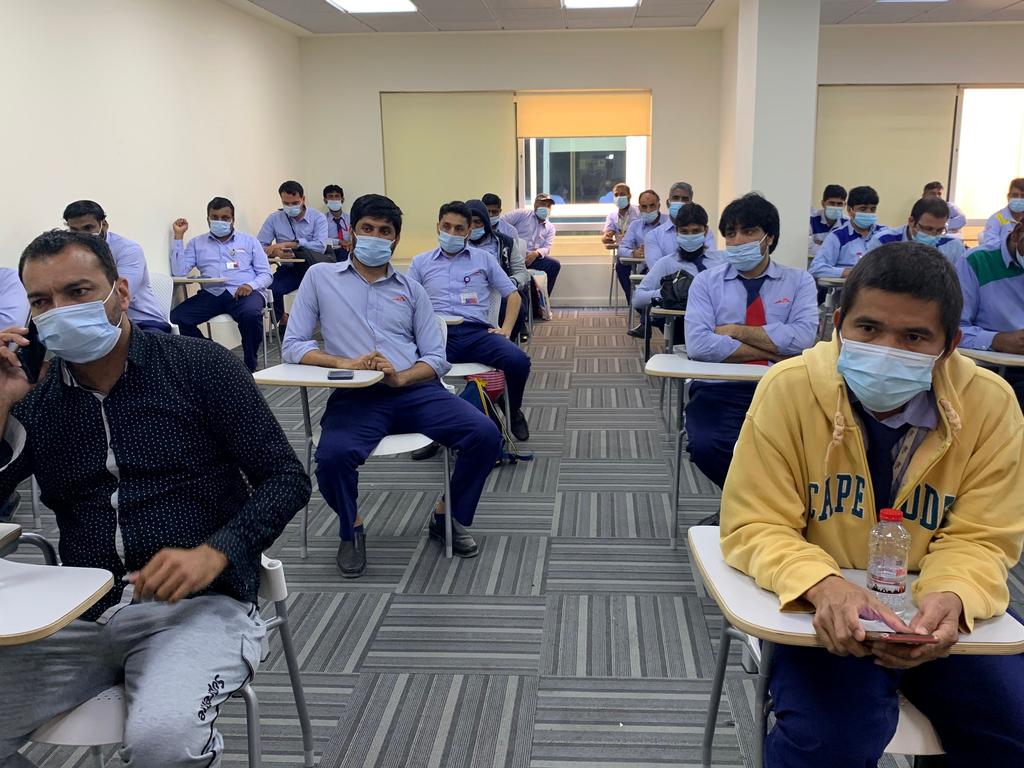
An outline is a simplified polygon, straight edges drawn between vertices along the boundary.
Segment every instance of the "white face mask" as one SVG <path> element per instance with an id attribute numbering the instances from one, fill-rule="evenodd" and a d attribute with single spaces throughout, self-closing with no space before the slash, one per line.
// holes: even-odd
<path id="1" fill-rule="evenodd" d="M 328 200 L 326 204 L 328 209 L 332 212 L 337 212 L 342 210 L 343 205 L 343 201 L 337 200 Z"/>

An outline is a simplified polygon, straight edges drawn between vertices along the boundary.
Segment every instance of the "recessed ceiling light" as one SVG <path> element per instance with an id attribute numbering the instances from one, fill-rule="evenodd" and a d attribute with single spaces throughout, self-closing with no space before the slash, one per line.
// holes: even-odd
<path id="1" fill-rule="evenodd" d="M 876 0 L 877 3 L 888 4 L 892 4 L 896 3 L 901 4 L 918 4 L 923 3 L 938 4 L 947 2 L 950 0 Z"/>
<path id="2" fill-rule="evenodd" d="M 562 0 L 563 7 L 568 10 L 585 9 L 624 8 L 630 8 L 639 5 L 640 0 Z"/>
<path id="3" fill-rule="evenodd" d="M 343 11 L 354 14 L 413 12 L 418 10 L 411 0 L 325 0 L 331 5 Z"/>

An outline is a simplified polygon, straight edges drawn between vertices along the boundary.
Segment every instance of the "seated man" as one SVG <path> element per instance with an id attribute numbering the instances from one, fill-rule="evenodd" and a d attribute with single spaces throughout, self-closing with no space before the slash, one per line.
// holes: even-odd
<path id="1" fill-rule="evenodd" d="M 477 362 L 504 371 L 511 415 L 510 429 L 518 440 L 529 439 L 528 425 L 521 409 L 523 397 L 531 366 L 529 357 L 508 339 L 519 313 L 520 297 L 512 282 L 489 253 L 467 245 L 467 238 L 472 230 L 472 211 L 464 202 L 454 201 L 440 207 L 437 227 L 439 248 L 414 256 L 406 275 L 425 287 L 436 313 L 449 314 L 464 318 L 464 322 L 448 327 L 447 360 L 451 363 Z M 508 307 L 504 324 L 496 327 L 489 320 L 492 290 L 508 300 Z"/>
<path id="2" fill-rule="evenodd" d="M 725 253 L 707 250 L 706 242 L 708 219 L 706 210 L 698 204 L 692 203 L 681 207 L 675 218 L 677 249 L 675 253 L 664 257 L 647 273 L 634 294 L 632 303 L 634 308 L 641 312 L 654 302 L 660 303 L 662 279 L 683 271 L 695 276 L 706 269 L 725 263 Z M 673 325 L 676 336 L 682 336 L 683 323 L 678 322 Z M 649 321 L 657 327 L 664 327 L 664 321 Z M 672 342 L 682 342 L 680 338 Z"/>
<path id="3" fill-rule="evenodd" d="M 962 339 L 959 346 L 971 349 L 987 350 L 1024 356 L 1024 257 L 1024 220 L 1010 231 L 998 248 L 992 249 L 979 247 L 957 263 L 956 268 L 963 294 L 963 307 L 961 321 Z M 1024 404 L 1024 372 L 1017 368 L 1008 370 L 1007 377 L 1020 401 Z"/>
<path id="4" fill-rule="evenodd" d="M 496 193 L 485 193 L 481 198 L 488 211 L 490 222 L 493 230 L 505 235 L 515 240 L 521 240 L 523 243 L 523 252 L 525 260 L 525 241 L 521 238 L 517 229 L 502 218 L 502 200 Z"/>
<path id="5" fill-rule="evenodd" d="M 829 184 L 824 189 L 821 204 L 822 208 L 813 211 L 810 217 L 809 243 L 808 254 L 812 259 L 816 255 L 826 236 L 835 229 L 845 226 L 848 221 L 844 215 L 847 198 L 847 193 L 845 188 L 837 184 Z"/>
<path id="6" fill-rule="evenodd" d="M 299 289 L 284 342 L 284 362 L 344 369 L 383 371 L 383 382 L 363 389 L 333 389 L 321 420 L 322 433 L 316 453 L 318 485 L 325 499 L 339 517 L 341 541 L 336 562 L 344 578 L 356 578 L 366 571 L 366 533 L 358 512 L 358 469 L 387 434 L 421 433 L 458 452 L 450 486 L 455 555 L 473 558 L 479 550 L 468 532 L 487 476 L 501 454 L 501 437 L 492 421 L 468 402 L 448 393 L 438 380 L 451 368 L 446 360 L 442 332 L 424 287 L 393 269 L 389 263 L 401 233 L 402 213 L 389 198 L 371 194 L 357 198 L 351 209 L 353 249 L 347 262 L 311 266 Z M 444 542 L 443 508 L 440 503 L 432 511 L 428 536 Z M 319 327 L 326 351 L 321 351 L 314 336 Z"/>
<path id="7" fill-rule="evenodd" d="M 954 267 L 967 250 L 961 239 L 945 235 L 950 212 L 948 204 L 939 197 L 930 196 L 919 199 L 913 206 L 906 225 L 898 228 L 880 227 L 868 244 L 868 251 L 892 242 L 916 242 L 934 247 L 948 259 Z"/>
<path id="8" fill-rule="evenodd" d="M 543 271 L 547 277 L 547 289 L 549 297 L 553 295 L 555 283 L 561 267 L 560 262 L 549 255 L 556 235 L 556 228 L 548 219 L 554 204 L 552 197 L 546 193 L 540 193 L 535 197 L 533 209 L 521 209 L 510 212 L 500 218 L 516 229 L 519 237 L 525 241 L 527 249 L 525 259 L 527 268 Z"/>
<path id="9" fill-rule="evenodd" d="M 221 314 L 229 314 L 238 325 L 246 368 L 256 371 L 258 353 L 263 342 L 264 332 L 263 314 L 266 306 L 266 290 L 270 287 L 272 276 L 268 260 L 259 241 L 255 237 L 234 230 L 235 211 L 231 200 L 216 196 L 207 205 L 209 233 L 192 238 L 185 247 L 182 239 L 189 225 L 186 219 L 178 218 L 172 224 L 174 237 L 172 241 L 170 259 L 174 276 L 185 276 L 197 268 L 202 277 L 223 278 L 223 282 L 203 285 L 197 293 L 176 306 L 171 313 L 171 321 L 178 326 L 182 335 L 204 338 L 198 326 Z"/>
<path id="10" fill-rule="evenodd" d="M 966 225 L 967 221 L 966 214 L 954 204 L 946 200 L 949 211 L 949 218 L 947 224 L 947 234 L 959 238 L 962 228 Z M 923 189 L 922 197 L 934 197 L 938 199 L 944 199 L 944 185 L 939 181 L 933 181 L 926 184 Z"/>
<path id="11" fill-rule="evenodd" d="M 343 211 L 344 201 L 344 192 L 342 186 L 335 184 L 330 184 L 324 187 L 323 194 L 324 203 L 328 210 L 326 217 L 328 224 L 328 251 L 334 255 L 337 261 L 346 260 L 351 245 L 349 237 L 351 226 L 348 214 Z"/>
<path id="12" fill-rule="evenodd" d="M 947 656 L 960 631 L 971 631 L 977 621 L 1005 613 L 1008 603 L 1007 572 L 1021 557 L 1024 522 L 1019 503 L 1024 491 L 1024 420 L 1009 388 L 999 378 L 956 353 L 961 297 L 953 267 L 930 246 L 893 242 L 866 255 L 848 277 L 835 318 L 836 337 L 770 370 L 759 386 L 735 449 L 734 468 L 725 485 L 721 510 L 721 547 L 727 562 L 778 595 L 781 611 L 814 609 L 814 628 L 823 648 L 776 645 L 769 686 L 777 723 L 765 740 L 765 768 L 862 768 L 876 765 L 896 729 L 899 714 L 897 690 L 919 708 L 935 728 L 950 766 L 1024 766 L 1024 656 Z M 846 580 L 839 569 L 868 567 L 868 536 L 881 508 L 901 508 L 910 538 L 909 570 L 921 572 L 911 590 L 917 611 L 907 623 L 863 587 Z M 874 616 L 897 631 L 936 636 L 936 645 L 915 645 L 867 640 L 861 619 Z"/>
<path id="13" fill-rule="evenodd" d="M 649 270 L 663 258 L 674 253 L 676 249 L 676 237 L 675 218 L 680 209 L 693 201 L 693 187 L 685 181 L 678 181 L 670 188 L 667 203 L 668 219 L 644 235 L 644 256 L 646 267 Z M 714 250 L 716 246 L 714 233 L 709 229 L 706 234 L 705 245 L 709 250 Z"/>
<path id="14" fill-rule="evenodd" d="M 1007 206 L 990 216 L 979 238 L 979 247 L 989 251 L 999 249 L 1006 238 L 1018 223 L 1024 220 L 1024 178 L 1015 178 L 1010 183 L 1007 195 Z"/>
<path id="15" fill-rule="evenodd" d="M 627 184 L 620 182 L 613 187 L 612 194 L 616 209 L 608 213 L 602 233 L 602 241 L 607 244 L 619 242 L 624 236 L 627 229 L 631 223 L 639 218 L 639 211 L 636 206 L 631 205 L 631 191 Z"/>
<path id="16" fill-rule="evenodd" d="M 104 209 L 97 203 L 90 200 L 79 200 L 68 205 L 63 212 L 64 220 L 70 230 L 96 236 L 106 241 L 113 255 L 119 275 L 127 281 L 131 300 L 128 311 L 128 319 L 140 329 L 170 333 L 171 328 L 150 284 L 147 262 L 141 246 L 137 243 L 110 231 Z M 25 319 L 21 318 L 19 324 Z"/>
<path id="17" fill-rule="evenodd" d="M 319 211 L 306 206 L 303 186 L 296 181 L 289 180 L 281 184 L 279 191 L 282 207 L 268 216 L 256 237 L 263 246 L 266 254 L 271 259 L 305 258 L 306 264 L 280 264 L 273 276 L 272 288 L 274 309 L 282 335 L 288 319 L 284 304 L 285 296 L 297 289 L 310 263 L 317 261 L 335 261 L 334 255 L 326 255 L 328 231 L 327 218 Z"/>
<path id="18" fill-rule="evenodd" d="M 525 250 L 521 247 L 523 240 L 496 230 L 490 222 L 488 209 L 482 200 L 470 200 L 466 202 L 472 212 L 472 229 L 469 239 L 469 245 L 489 252 L 513 283 L 520 295 L 520 306 L 510 338 L 515 341 L 526 334 L 527 312 L 527 303 L 530 299 L 529 292 L 530 276 L 525 264 Z M 507 299 L 502 297 L 498 318 L 498 325 L 504 324 L 507 308 Z"/>
<path id="19" fill-rule="evenodd" d="M 25 248 L 19 265 L 41 341 L 54 356 L 37 385 L 31 387 L 8 344 L 27 345 L 23 326 L 0 331 L 0 423 L 6 423 L 0 451 L 0 498 L 4 498 L 22 481 L 35 474 L 44 504 L 56 513 L 63 565 L 104 569 L 113 574 L 113 587 L 83 616 L 44 640 L 0 649 L 0 721 L 0 766 L 31 766 L 17 751 L 36 727 L 120 682 L 127 688 L 127 722 L 120 756 L 124 765 L 174 767 L 220 764 L 224 741 L 213 724 L 228 697 L 252 679 L 265 630 L 256 608 L 261 556 L 310 497 L 310 482 L 273 413 L 242 364 L 224 348 L 176 335 L 142 332 L 126 317 L 130 304 L 127 279 L 119 277 L 107 242 L 81 233 L 54 231 L 42 234 Z"/>
<path id="20" fill-rule="evenodd" d="M 638 199 L 639 207 L 639 218 L 633 221 L 620 241 L 617 250 L 616 275 L 627 301 L 631 301 L 632 287 L 629 277 L 634 271 L 632 264 L 622 264 L 621 258 L 644 258 L 645 239 L 647 235 L 668 221 L 668 217 L 660 211 L 660 197 L 653 189 L 642 191 Z"/>
<path id="21" fill-rule="evenodd" d="M 879 230 L 877 223 L 877 209 L 880 197 L 872 187 L 860 186 L 850 190 L 847 202 L 849 220 L 846 224 L 833 230 L 827 235 L 808 269 L 813 278 L 833 278 L 846 277 L 852 268 L 867 251 L 871 240 Z"/>
<path id="22" fill-rule="evenodd" d="M 759 195 L 752 193 L 730 203 L 721 214 L 719 228 L 727 243 L 725 258 L 727 263 L 699 273 L 690 286 L 685 321 L 686 354 L 693 360 L 721 363 L 748 363 L 766 365 L 801 353 L 815 342 L 818 319 L 815 284 L 805 270 L 783 267 L 769 257 L 777 246 L 780 230 L 779 214 L 775 206 Z M 698 381 L 691 383 L 686 415 L 690 460 L 717 486 L 724 485 L 734 446 L 757 383 Z"/>

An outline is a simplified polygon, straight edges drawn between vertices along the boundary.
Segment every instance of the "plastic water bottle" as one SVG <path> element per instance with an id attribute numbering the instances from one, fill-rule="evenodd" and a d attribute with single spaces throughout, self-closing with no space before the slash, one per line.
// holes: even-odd
<path id="1" fill-rule="evenodd" d="M 907 596 L 906 589 L 908 561 L 911 537 L 902 524 L 903 514 L 900 509 L 883 509 L 880 513 L 880 522 L 871 530 L 869 542 L 869 560 L 866 585 L 868 590 L 899 616 L 903 617 L 907 610 Z"/>

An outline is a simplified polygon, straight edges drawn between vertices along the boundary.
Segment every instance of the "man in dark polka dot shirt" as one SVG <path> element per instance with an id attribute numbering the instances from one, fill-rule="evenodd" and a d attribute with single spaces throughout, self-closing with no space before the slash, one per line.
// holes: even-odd
<path id="1" fill-rule="evenodd" d="M 43 641 L 0 649 L 0 691 L 32 691 L 30 696 L 0 696 L 0 766 L 31 765 L 16 751 L 38 725 L 123 680 L 130 702 L 122 756 L 126 766 L 218 766 L 224 742 L 212 724 L 224 700 L 247 682 L 258 664 L 264 628 L 256 607 L 260 557 L 309 498 L 310 483 L 287 440 L 244 366 L 228 351 L 208 341 L 141 331 L 128 320 L 129 291 L 104 240 L 80 233 L 53 231 L 37 237 L 22 254 L 20 269 L 38 336 L 54 357 L 33 387 L 8 344 L 27 346 L 26 328 L 0 330 L 0 499 L 34 473 L 44 503 L 56 513 L 62 561 L 66 564 L 111 570 L 116 584 L 85 616 Z"/>

